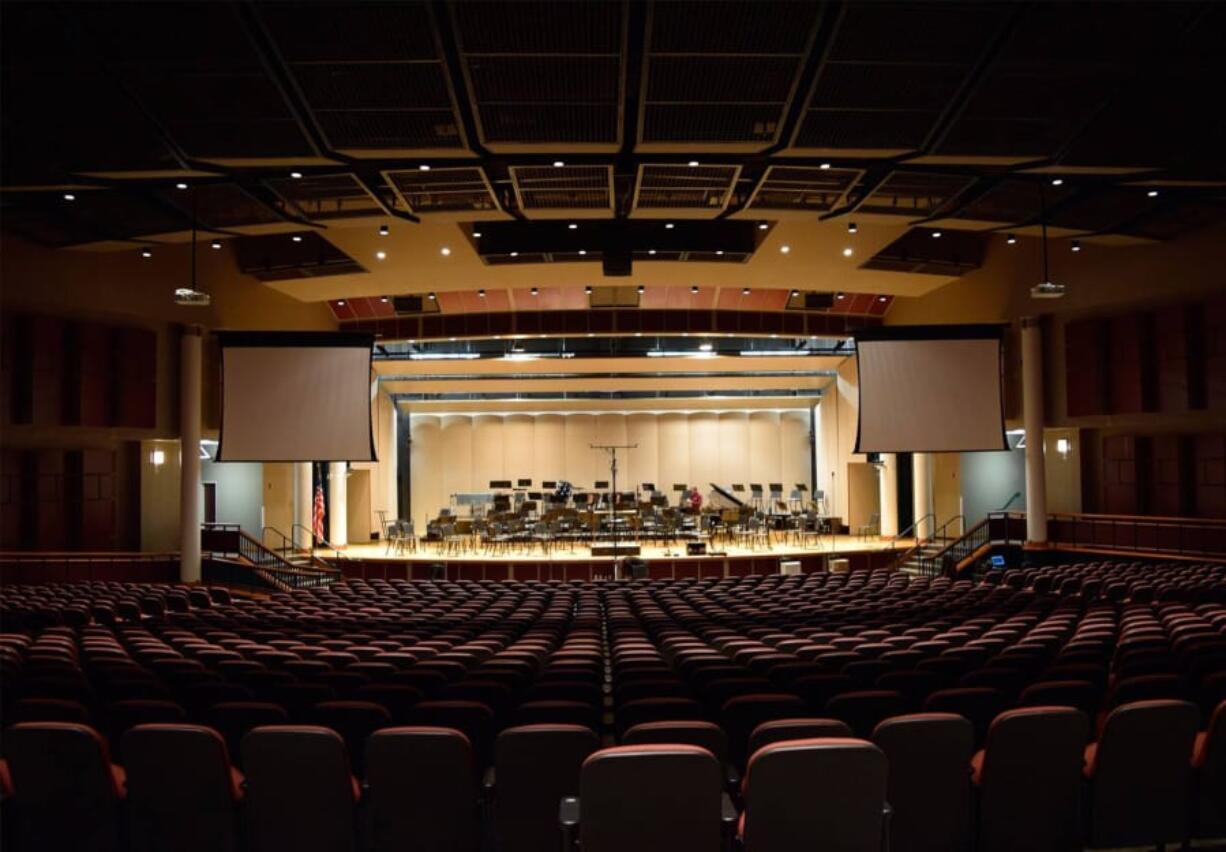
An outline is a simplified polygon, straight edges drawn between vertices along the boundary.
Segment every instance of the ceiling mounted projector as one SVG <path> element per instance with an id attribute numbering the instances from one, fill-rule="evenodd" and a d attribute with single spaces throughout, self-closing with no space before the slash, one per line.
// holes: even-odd
<path id="1" fill-rule="evenodd" d="M 1062 298 L 1065 294 L 1066 286 L 1049 281 L 1045 281 L 1031 288 L 1030 293 L 1031 297 L 1037 299 L 1055 299 Z"/>
<path id="2" fill-rule="evenodd" d="M 177 288 L 174 292 L 174 298 L 177 305 L 188 306 L 201 307 L 210 305 L 211 299 L 210 294 L 189 288 Z"/>

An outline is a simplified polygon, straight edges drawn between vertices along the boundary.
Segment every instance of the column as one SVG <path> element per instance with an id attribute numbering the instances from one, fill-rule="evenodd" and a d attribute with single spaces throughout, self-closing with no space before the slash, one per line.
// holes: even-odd
<path id="1" fill-rule="evenodd" d="M 881 463 L 879 467 L 880 483 L 880 530 L 883 538 L 889 538 L 898 535 L 897 463 L 897 455 L 892 453 L 881 454 Z"/>
<path id="2" fill-rule="evenodd" d="M 292 536 L 297 546 L 302 547 L 309 547 L 311 543 L 313 524 L 314 490 L 313 485 L 313 465 L 309 462 L 294 463 L 295 508 L 294 513 L 294 523 L 304 529 L 295 529 Z"/>
<path id="3" fill-rule="evenodd" d="M 347 545 L 347 462 L 331 462 L 329 466 L 329 502 L 327 514 L 329 520 L 328 537 L 330 543 L 338 547 Z"/>
<path id="4" fill-rule="evenodd" d="M 912 457 L 913 465 L 913 506 L 916 525 L 915 534 L 918 539 L 925 539 L 933 536 L 934 528 L 932 513 L 934 512 L 933 473 L 934 459 L 932 453 L 914 453 Z"/>
<path id="5" fill-rule="evenodd" d="M 196 583 L 201 581 L 201 529 L 200 525 L 201 473 L 200 456 L 202 385 L 202 329 L 198 326 L 187 326 L 183 331 L 180 347 L 180 531 L 180 581 L 187 583 Z"/>
<path id="6" fill-rule="evenodd" d="M 1044 454 L 1043 370 L 1042 357 L 1042 332 L 1039 317 L 1024 317 L 1021 321 L 1022 374 L 1023 382 L 1023 423 L 1025 431 L 1025 464 L 1027 545 L 1045 545 L 1047 541 L 1047 520 Z"/>

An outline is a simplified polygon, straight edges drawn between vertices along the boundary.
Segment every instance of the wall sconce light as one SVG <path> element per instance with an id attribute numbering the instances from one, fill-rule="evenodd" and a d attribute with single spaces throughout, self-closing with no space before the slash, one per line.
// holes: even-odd
<path id="1" fill-rule="evenodd" d="M 151 452 L 150 459 L 151 464 L 156 467 L 161 466 L 165 461 L 165 452 L 160 449 L 156 449 Z"/>
<path id="2" fill-rule="evenodd" d="M 1070 441 L 1066 438 L 1061 437 L 1056 440 L 1056 447 L 1057 451 L 1063 458 L 1067 458 L 1071 448 Z"/>

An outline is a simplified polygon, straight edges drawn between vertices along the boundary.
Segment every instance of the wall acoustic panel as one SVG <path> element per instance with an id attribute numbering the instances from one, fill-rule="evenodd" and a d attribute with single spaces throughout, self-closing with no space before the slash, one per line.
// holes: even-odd
<path id="1" fill-rule="evenodd" d="M 1109 347 L 1107 372 L 1111 413 L 1139 413 L 1153 409 L 1154 368 L 1155 364 L 1151 318 L 1150 314 L 1129 314 L 1111 319 L 1108 324 Z"/>
<path id="2" fill-rule="evenodd" d="M 690 484 L 696 486 L 705 495 L 710 487 L 710 482 L 720 482 L 719 435 L 719 414 L 715 412 L 700 411 L 691 413 L 689 417 L 690 457 Z"/>
<path id="3" fill-rule="evenodd" d="M 782 447 L 779 412 L 769 411 L 756 411 L 749 414 L 748 421 L 748 451 L 746 455 L 750 468 L 748 477 L 751 482 L 760 483 L 770 492 L 770 483 L 783 483 L 782 458 Z M 784 496 L 786 500 L 790 486 L 785 486 Z"/>
<path id="4" fill-rule="evenodd" d="M 1204 314 L 1204 330 L 1203 334 L 1204 358 L 1205 405 L 1210 410 L 1221 411 L 1226 410 L 1226 298 L 1206 304 Z"/>
<path id="5" fill-rule="evenodd" d="M 718 482 L 726 485 L 732 483 L 765 482 L 761 477 L 755 478 L 750 465 L 751 450 L 750 443 L 750 413 L 743 411 L 730 411 L 719 413 L 719 446 L 718 450 L 719 468 Z M 768 415 L 774 412 L 759 412 Z"/>
<path id="6" fill-rule="evenodd" d="M 442 469 L 445 463 L 441 449 L 442 439 L 441 418 L 433 415 L 413 415 L 410 419 L 410 445 L 407 450 L 410 457 L 411 507 L 401 506 L 401 513 L 410 513 L 416 525 L 416 534 L 421 535 L 425 533 L 427 519 L 443 505 Z"/>
<path id="7" fill-rule="evenodd" d="M 780 414 L 781 470 L 785 491 L 789 494 L 796 484 L 802 483 L 812 489 L 811 472 L 810 412 L 786 411 Z"/>
<path id="8" fill-rule="evenodd" d="M 627 454 L 625 469 L 627 482 L 641 487 L 642 483 L 653 483 L 657 489 L 667 492 L 670 484 L 662 482 L 659 473 L 659 420 L 658 415 L 647 413 L 633 413 L 626 416 L 627 443 L 638 445 Z"/>
<path id="9" fill-rule="evenodd" d="M 1190 321 L 1194 322 L 1195 315 L 1184 306 L 1176 306 L 1155 311 L 1154 318 L 1156 369 L 1156 408 L 1163 412 L 1180 412 L 1189 409 L 1189 371 L 1188 326 Z"/>
<path id="10" fill-rule="evenodd" d="M 539 490 L 541 481 L 537 470 L 534 434 L 534 419 L 531 415 L 521 414 L 512 414 L 505 417 L 502 425 L 504 444 L 503 466 L 506 478 L 514 479 L 523 478 L 531 478 L 533 490 Z"/>
<path id="11" fill-rule="evenodd" d="M 1104 438 L 1102 448 L 1102 467 L 1103 511 L 1108 514 L 1137 514 L 1140 510 L 1138 482 L 1138 460 L 1137 439 L 1133 436 L 1121 435 Z"/>
<path id="12" fill-rule="evenodd" d="M 566 478 L 579 488 L 591 488 L 597 479 L 607 479 L 608 469 L 604 462 L 591 447 L 596 438 L 595 417 L 588 414 L 568 414 L 565 423 L 565 444 Z"/>
<path id="13" fill-rule="evenodd" d="M 538 483 L 546 481 L 560 481 L 568 478 L 566 466 L 565 447 L 565 416 L 560 414 L 542 414 L 535 416 L 533 434 L 535 468 Z"/>
<path id="14" fill-rule="evenodd" d="M 434 504 L 438 507 L 449 505 L 451 494 L 474 490 L 473 473 L 474 438 L 472 418 L 465 416 L 443 416 L 440 422 L 441 453 L 439 458 L 431 461 L 440 466 L 439 486 L 442 490 L 443 501 Z M 488 483 L 479 483 L 483 489 Z"/>
<path id="15" fill-rule="evenodd" d="M 503 418 L 499 415 L 478 415 L 473 418 L 472 447 L 472 480 L 472 486 L 482 489 L 488 488 L 490 481 L 509 479 L 515 476 L 516 472 L 507 470 L 505 463 L 505 453 L 506 447 L 503 431 Z"/>
<path id="16" fill-rule="evenodd" d="M 671 501 L 675 500 L 672 490 L 673 484 L 690 484 L 690 448 L 688 415 L 680 412 L 659 414 L 658 437 L 659 469 L 658 476 L 660 486 L 669 496 Z"/>
<path id="17" fill-rule="evenodd" d="M 1226 518 L 1226 434 L 1204 434 L 1196 437 L 1194 453 L 1195 487 L 1195 504 L 1197 516 L 1209 518 Z"/>
<path id="18" fill-rule="evenodd" d="M 1068 323 L 1065 327 L 1066 401 L 1066 413 L 1071 417 L 1096 415 L 1106 413 L 1106 361 L 1107 345 L 1106 324 L 1099 320 L 1086 320 Z"/>

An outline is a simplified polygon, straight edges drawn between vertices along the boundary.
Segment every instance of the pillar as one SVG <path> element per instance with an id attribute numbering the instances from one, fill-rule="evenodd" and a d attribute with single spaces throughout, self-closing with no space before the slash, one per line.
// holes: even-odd
<path id="1" fill-rule="evenodd" d="M 897 455 L 892 453 L 881 454 L 881 463 L 878 468 L 881 481 L 879 490 L 880 498 L 880 530 L 883 538 L 889 538 L 898 535 L 897 462 Z"/>
<path id="2" fill-rule="evenodd" d="M 347 462 L 331 462 L 329 466 L 329 503 L 327 515 L 329 520 L 328 539 L 332 545 L 339 547 L 347 544 Z"/>
<path id="3" fill-rule="evenodd" d="M 198 326 L 187 326 L 183 332 L 180 345 L 180 449 L 181 453 L 180 474 L 180 582 L 199 583 L 202 578 L 200 509 L 201 501 L 201 467 L 200 460 L 202 381 L 202 329 Z"/>
<path id="4" fill-rule="evenodd" d="M 913 506 L 915 522 L 915 534 L 918 539 L 925 539 L 931 537 L 935 531 L 932 514 L 934 511 L 933 476 L 934 456 L 930 453 L 914 453 L 912 457 L 913 467 Z"/>
<path id="5" fill-rule="evenodd" d="M 1028 545 L 1045 545 L 1047 541 L 1047 523 L 1044 440 L 1042 333 L 1039 317 L 1024 317 L 1021 321 L 1022 375 L 1023 383 L 1023 422 L 1025 433 L 1026 535 Z"/>
<path id="6" fill-rule="evenodd" d="M 292 536 L 297 547 L 311 547 L 312 541 L 314 497 L 313 480 L 313 465 L 309 462 L 294 463 L 295 508 L 294 517 L 295 528 Z"/>

